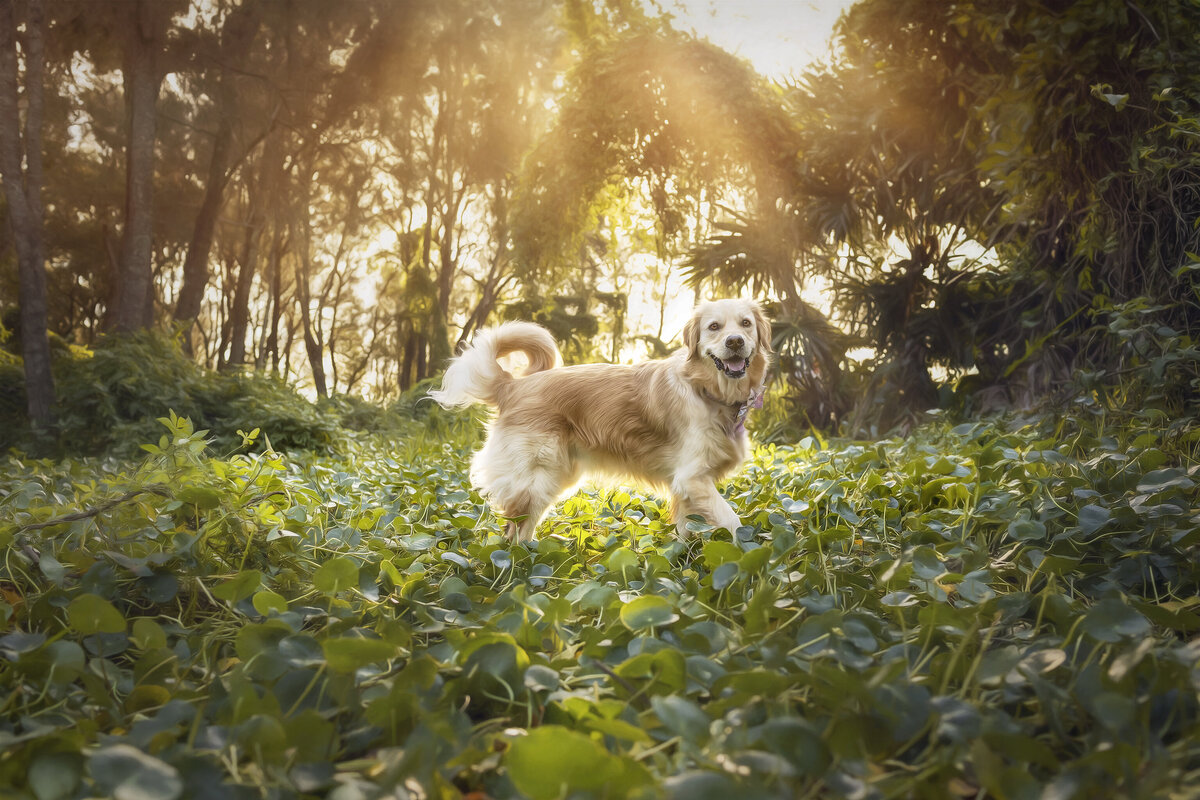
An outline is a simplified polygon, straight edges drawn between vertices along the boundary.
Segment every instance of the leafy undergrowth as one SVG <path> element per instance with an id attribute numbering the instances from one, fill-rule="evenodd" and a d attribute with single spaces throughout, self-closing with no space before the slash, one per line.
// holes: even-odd
<path id="1" fill-rule="evenodd" d="M 767 448 L 725 489 L 746 524 L 732 533 L 696 524 L 692 540 L 677 539 L 657 499 L 621 491 L 587 491 L 564 501 L 542 526 L 536 547 L 510 546 L 464 477 L 472 436 L 347 437 L 338 455 L 212 454 L 187 420 L 175 419 L 142 462 L 8 460 L 0 478 L 1 609 L 8 632 L 0 638 L 0 793 L 7 797 L 498 797 L 997 797 L 1183 796 L 1200 781 L 1198 528 L 1194 426 L 1151 419 L 1107 429 L 1099 418 L 925 427 L 908 440 Z"/>

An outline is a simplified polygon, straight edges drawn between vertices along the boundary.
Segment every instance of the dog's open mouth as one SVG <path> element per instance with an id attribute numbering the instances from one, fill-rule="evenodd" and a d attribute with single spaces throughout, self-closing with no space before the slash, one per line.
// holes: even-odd
<path id="1" fill-rule="evenodd" d="M 742 377 L 746 374 L 747 361 L 743 358 L 732 358 L 722 359 L 713 354 L 709 354 L 719 371 L 732 378 L 737 379 Z"/>

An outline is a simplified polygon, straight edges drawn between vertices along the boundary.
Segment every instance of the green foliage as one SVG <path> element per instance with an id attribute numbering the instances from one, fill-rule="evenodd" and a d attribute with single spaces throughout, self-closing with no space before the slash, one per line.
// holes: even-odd
<path id="1" fill-rule="evenodd" d="M 327 449 L 336 441 L 337 423 L 333 415 L 321 411 L 276 376 L 257 372 L 217 372 L 205 369 L 183 355 L 176 340 L 148 332 L 110 338 L 93 351 L 66 351 L 55 362 L 57 394 L 57 450 L 70 454 L 131 453 L 159 427 L 155 419 L 173 410 L 207 429 L 218 449 L 230 450 L 242 441 L 238 431 L 259 428 L 274 445 L 282 448 Z M 0 448 L 26 444 L 27 428 L 23 408 L 0 407 Z M 334 402 L 341 418 L 349 423 L 369 424 L 360 407 L 345 399 Z M 0 372 L 0 385 L 11 384 L 17 397 L 22 383 L 7 371 Z"/>
<path id="2" fill-rule="evenodd" d="M 1195 30 L 1200 20 L 1195 4 L 1172 0 L 1143 7 L 1114 0 L 1053 6 L 1034 3 L 930 3 L 917 0 L 860 0 L 839 23 L 839 51 L 829 65 L 814 67 L 781 94 L 793 130 L 781 129 L 775 151 L 795 153 L 795 167 L 773 197 L 737 219 L 718 221 L 718 233 L 690 254 L 690 278 L 730 286 L 769 285 L 788 308 L 790 287 L 817 275 L 828 281 L 838 323 L 877 351 L 872 374 L 852 395 L 861 398 L 854 413 L 833 415 L 851 431 L 886 430 L 945 399 L 934 380 L 935 368 L 990 392 L 988 401 L 1030 405 L 1032 395 L 1068 395 L 1078 371 L 1120 372 L 1128 350 L 1119 338 L 1095 335 L 1104 304 L 1144 303 L 1146 320 L 1193 339 L 1200 316 L 1194 265 L 1200 248 L 1196 71 L 1184 67 L 1200 59 Z M 821 350 L 798 334 L 793 347 L 802 357 L 788 370 L 830 396 L 841 388 L 828 369 L 813 369 Z M 810 388 L 796 386 L 797 409 L 808 411 Z"/>
<path id="3" fill-rule="evenodd" d="M 766 446 L 724 490 L 746 524 L 731 532 L 693 522 L 694 537 L 679 540 L 657 499 L 623 490 L 587 491 L 564 500 L 542 527 L 537 545 L 513 545 L 464 481 L 473 433 L 427 436 L 428 416 L 379 435 L 349 436 L 335 454 L 260 452 L 216 456 L 190 421 L 171 414 L 141 460 L 7 461 L 0 480 L 0 670 L 0 795 L 22 796 L 202 797 L 246 793 L 337 797 L 422 791 L 432 796 L 553 797 L 1036 796 L 1046 786 L 1062 797 L 1159 796 L 1186 791 L 1200 755 L 1200 711 L 1193 678 L 1200 624 L 1195 421 L 1155 411 L 1117 416 L 1100 394 L 1074 414 L 1038 420 L 927 426 L 905 440 Z"/>
<path id="4" fill-rule="evenodd" d="M 556 122 L 529 155 L 523 171 L 513 230 L 514 244 L 527 284 L 540 287 L 558 274 L 557 264 L 576 265 L 589 237 L 598 236 L 613 219 L 626 221 L 627 207 L 639 203 L 651 212 L 654 235 L 648 242 L 661 256 L 690 240 L 692 220 L 699 220 L 701 202 L 712 203 L 732 186 L 774 185 L 781 179 L 778 171 L 791 153 L 779 149 L 781 134 L 790 124 L 768 85 L 744 62 L 714 46 L 670 29 L 660 20 L 639 20 L 618 29 L 588 30 L 578 45 L 584 54 L 569 75 L 567 92 Z"/>
<path id="5" fill-rule="evenodd" d="M 1174 419 L 1194 418 L 1200 409 L 1200 349 L 1192 335 L 1163 324 L 1162 317 L 1166 309 L 1151 305 L 1142 297 L 1126 303 L 1115 304 L 1103 297 L 1096 298 L 1090 317 L 1095 323 L 1089 333 L 1114 353 L 1113 361 L 1078 371 L 1074 381 L 1097 407 L 1140 409 L 1143 414 L 1151 413 Z"/>

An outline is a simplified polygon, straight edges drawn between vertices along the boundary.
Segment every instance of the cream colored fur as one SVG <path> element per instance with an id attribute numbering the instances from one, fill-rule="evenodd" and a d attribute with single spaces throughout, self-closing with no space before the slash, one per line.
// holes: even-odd
<path id="1" fill-rule="evenodd" d="M 630 366 L 601 364 L 552 368 L 560 359 L 550 332 L 531 322 L 510 322 L 478 334 L 472 346 L 450 364 L 440 389 L 429 394 L 445 408 L 483 402 L 498 410 L 484 445 L 472 459 L 471 481 L 510 522 L 507 535 L 522 542 L 531 540 L 539 520 L 556 499 L 575 486 L 585 473 L 632 478 L 669 493 L 678 531 L 686 535 L 686 517 L 695 513 L 714 525 L 733 531 L 741 521 L 714 484 L 745 461 L 747 440 L 736 419 L 738 408 L 763 386 L 770 355 L 770 324 L 756 302 L 727 298 L 698 306 L 683 331 L 685 347 L 667 358 Z M 515 378 L 499 366 L 496 359 L 519 350 L 530 359 L 524 377 Z M 724 372 L 713 357 L 730 369 Z"/>

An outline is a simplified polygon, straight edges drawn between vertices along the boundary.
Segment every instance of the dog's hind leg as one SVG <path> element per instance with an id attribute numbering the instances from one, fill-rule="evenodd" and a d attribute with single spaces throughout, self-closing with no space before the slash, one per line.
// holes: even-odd
<path id="1" fill-rule="evenodd" d="M 552 436 L 539 438 L 526 435 L 507 434 L 502 430 L 494 430 L 486 445 L 474 458 L 471 478 L 493 504 L 501 515 L 509 519 L 505 536 L 516 542 L 524 543 L 532 540 L 539 521 L 556 499 L 577 480 L 578 474 L 572 465 L 564 443 Z"/>
<path id="2" fill-rule="evenodd" d="M 504 531 L 507 537 L 516 543 L 526 543 L 533 540 L 537 525 L 558 496 L 560 490 L 555 482 L 548 479 L 548 475 L 542 471 L 535 471 L 529 478 L 530 484 L 526 489 L 519 491 L 500 505 L 500 509 L 504 516 L 510 518 Z"/>

